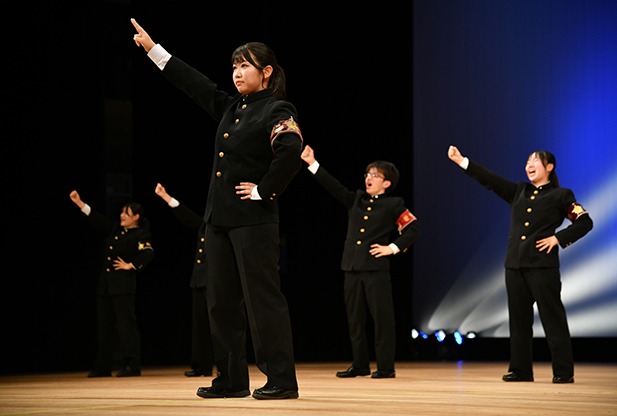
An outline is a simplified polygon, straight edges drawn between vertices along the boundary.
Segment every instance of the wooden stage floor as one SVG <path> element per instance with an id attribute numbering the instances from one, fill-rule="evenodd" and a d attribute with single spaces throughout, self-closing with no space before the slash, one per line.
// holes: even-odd
<path id="1" fill-rule="evenodd" d="M 222 399 L 202 399 L 194 394 L 199 386 L 210 386 L 211 377 L 188 378 L 183 375 L 185 367 L 145 368 L 141 377 L 87 379 L 85 373 L 35 374 L 0 376 L 0 415 L 214 415 L 218 416 L 243 415 L 291 416 L 298 415 L 500 415 L 617 415 L 617 364 L 576 364 L 575 384 L 553 384 L 550 363 L 536 363 L 534 367 L 536 381 L 532 383 L 506 383 L 500 380 L 507 367 L 507 363 L 481 362 L 411 362 L 397 364 L 397 377 L 393 379 L 373 379 L 366 377 L 339 379 L 334 376 L 335 372 L 346 368 L 349 363 L 297 363 L 297 371 L 300 388 L 300 398 L 296 400 L 257 400 L 252 398 Z M 251 389 L 262 387 L 266 378 L 254 367 L 250 367 Z"/>

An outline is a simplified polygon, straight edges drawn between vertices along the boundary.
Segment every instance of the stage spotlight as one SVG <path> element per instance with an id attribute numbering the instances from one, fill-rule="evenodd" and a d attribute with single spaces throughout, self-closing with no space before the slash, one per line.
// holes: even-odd
<path id="1" fill-rule="evenodd" d="M 417 329 L 412 329 L 411 333 L 412 339 L 416 339 L 420 337 L 424 339 L 428 339 L 428 335 L 427 335 L 421 331 L 415 330 Z"/>
<path id="2" fill-rule="evenodd" d="M 474 332 L 468 332 L 466 336 L 466 338 L 471 339 L 475 339 L 477 336 L 478 335 Z"/>
<path id="3" fill-rule="evenodd" d="M 440 343 L 443 342 L 446 336 L 446 334 L 444 330 L 439 330 L 434 333 L 435 336 Z"/>
<path id="4" fill-rule="evenodd" d="M 454 336 L 455 342 L 459 345 L 461 345 L 463 342 L 463 338 L 462 334 L 458 331 L 456 331 L 454 332 Z"/>

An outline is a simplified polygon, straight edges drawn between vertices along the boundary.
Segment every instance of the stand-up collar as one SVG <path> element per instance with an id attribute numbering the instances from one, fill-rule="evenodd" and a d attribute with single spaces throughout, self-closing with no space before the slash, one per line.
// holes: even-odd
<path id="1" fill-rule="evenodd" d="M 268 89 L 256 92 L 249 95 L 244 95 L 242 99 L 247 104 L 264 98 L 268 98 L 273 96 L 272 90 Z"/>

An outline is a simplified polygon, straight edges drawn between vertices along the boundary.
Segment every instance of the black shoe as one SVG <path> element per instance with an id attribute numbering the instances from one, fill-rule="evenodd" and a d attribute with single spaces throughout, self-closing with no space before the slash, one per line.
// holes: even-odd
<path id="1" fill-rule="evenodd" d="M 286 390 L 286 389 L 274 386 L 270 387 L 269 386 L 265 386 L 254 391 L 252 396 L 256 399 L 298 399 L 299 395 L 297 390 Z"/>
<path id="2" fill-rule="evenodd" d="M 211 387 L 199 387 L 196 394 L 200 397 L 205 398 L 216 398 L 239 397 L 245 397 L 250 395 L 250 390 L 232 391 L 222 390 L 213 386 Z"/>
<path id="3" fill-rule="evenodd" d="M 87 377 L 90 378 L 107 377 L 111 377 L 111 372 L 107 372 L 94 370 L 95 371 L 90 372 Z"/>
<path id="4" fill-rule="evenodd" d="M 199 369 L 193 369 L 189 371 L 185 371 L 184 375 L 187 377 L 191 377 L 208 376 L 212 376 L 212 371 L 208 372 L 204 371 L 202 371 Z"/>
<path id="5" fill-rule="evenodd" d="M 553 380 L 551 381 L 554 383 L 558 383 L 562 384 L 569 383 L 574 383 L 574 377 L 572 376 L 554 376 Z"/>
<path id="6" fill-rule="evenodd" d="M 116 376 L 119 377 L 130 377 L 141 376 L 141 371 L 139 370 L 134 370 L 129 367 L 126 367 L 125 369 L 119 372 Z"/>
<path id="7" fill-rule="evenodd" d="M 533 376 L 531 375 L 524 375 L 514 372 L 503 376 L 503 381 L 510 382 L 533 382 L 534 380 Z"/>
<path id="8" fill-rule="evenodd" d="M 373 372 L 371 376 L 371 378 L 395 378 L 396 376 L 395 370 L 378 370 L 374 372 Z"/>
<path id="9" fill-rule="evenodd" d="M 357 368 L 352 365 L 345 371 L 338 372 L 336 373 L 336 377 L 343 378 L 349 378 L 359 376 L 365 376 L 370 375 L 370 367 L 364 368 Z"/>

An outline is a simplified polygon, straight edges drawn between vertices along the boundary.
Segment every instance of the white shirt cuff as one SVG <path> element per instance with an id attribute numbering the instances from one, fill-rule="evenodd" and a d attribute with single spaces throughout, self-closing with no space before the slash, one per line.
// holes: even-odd
<path id="1" fill-rule="evenodd" d="M 318 161 L 316 161 L 308 167 L 309 171 L 313 174 L 316 174 L 317 170 L 319 169 L 320 165 Z"/>
<path id="2" fill-rule="evenodd" d="M 469 164 L 469 160 L 466 156 L 460 164 L 460 167 L 464 169 L 465 171 L 468 168 Z"/>
<path id="3" fill-rule="evenodd" d="M 171 57 L 171 56 L 160 44 L 156 44 L 147 54 L 150 58 L 157 66 L 161 70 L 163 70 L 165 66 Z"/>
<path id="4" fill-rule="evenodd" d="M 392 243 L 388 245 L 393 251 L 393 255 L 394 255 L 400 252 L 400 250 L 396 244 Z"/>
<path id="5" fill-rule="evenodd" d="M 81 210 L 85 215 L 89 216 L 91 212 L 91 207 L 87 204 L 85 204 L 83 208 Z"/>
<path id="6" fill-rule="evenodd" d="M 177 207 L 181 204 L 176 199 L 172 197 L 168 205 L 173 208 Z"/>
<path id="7" fill-rule="evenodd" d="M 251 200 L 262 200 L 262 199 L 258 191 L 257 186 L 256 186 L 252 189 L 251 194 Z"/>

